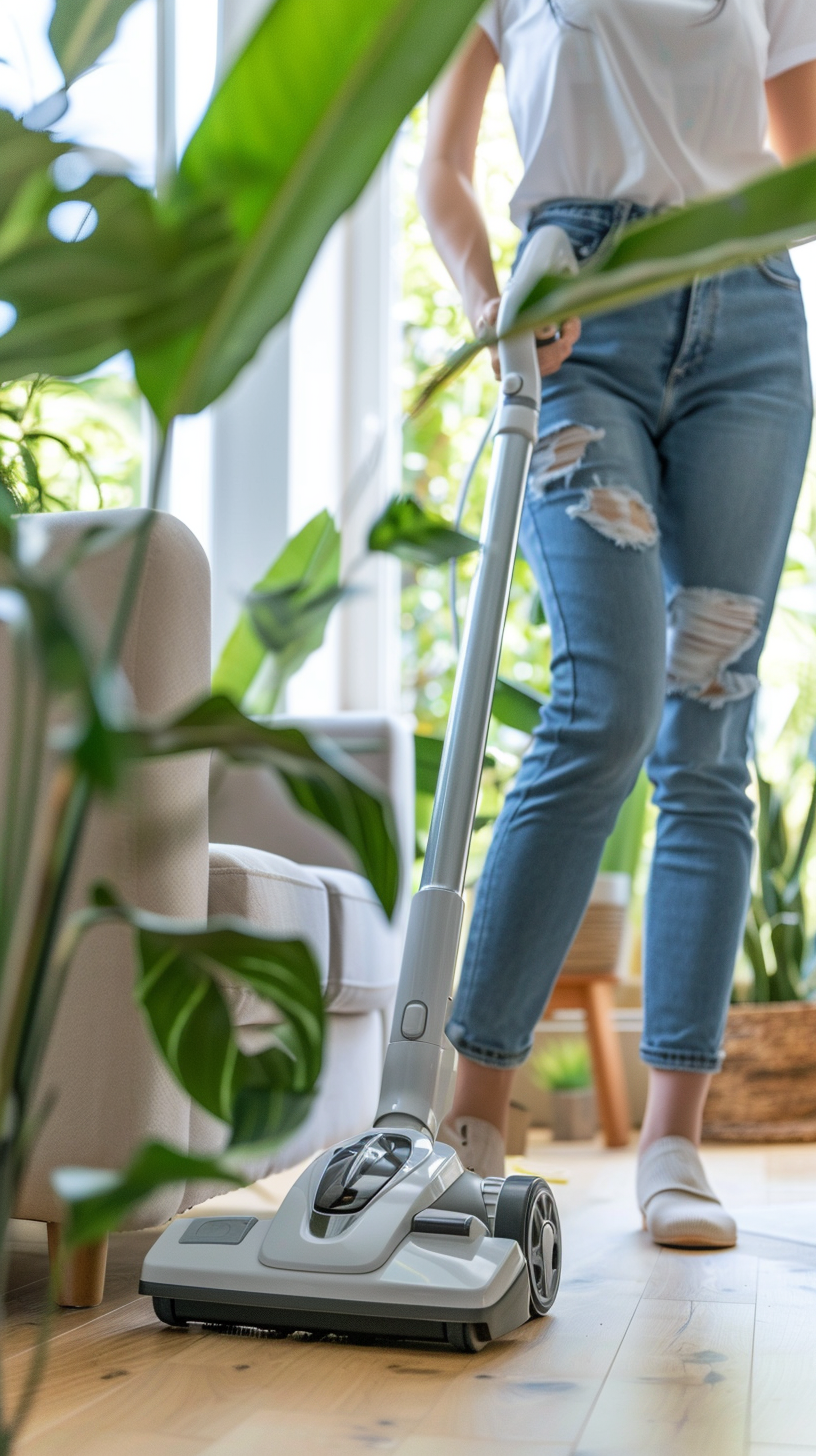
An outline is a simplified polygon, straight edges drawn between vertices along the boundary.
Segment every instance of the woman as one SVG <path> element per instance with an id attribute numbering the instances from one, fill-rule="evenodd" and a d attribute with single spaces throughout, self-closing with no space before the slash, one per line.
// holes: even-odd
<path id="1" fill-rule="evenodd" d="M 544 396 L 522 525 L 522 547 L 536 575 L 552 633 L 552 697 L 498 824 L 483 875 L 462 976 L 447 1033 L 460 1053 L 455 1103 L 442 1133 L 482 1175 L 500 1173 L 511 1083 L 587 904 L 606 837 L 645 759 L 660 817 L 647 908 L 643 1058 L 650 1067 L 649 1100 L 640 1143 L 638 1195 L 645 1222 L 657 1243 L 717 1247 L 733 1244 L 737 1228 L 708 1185 L 697 1150 L 709 1080 L 718 1069 L 733 969 L 745 918 L 752 851 L 748 764 L 759 654 L 768 626 L 808 451 L 813 403 L 799 280 L 786 254 L 603 317 L 571 322 L 538 342 Z M 765 169 L 816 150 L 816 3 L 804 0 L 495 0 L 432 96 L 419 203 L 477 334 L 496 320 L 499 290 L 472 179 L 481 114 L 494 67 L 501 60 L 524 169 L 512 214 L 525 233 L 549 223 L 566 229 L 580 261 L 590 257 L 613 228 L 647 213 L 738 186 Z"/>

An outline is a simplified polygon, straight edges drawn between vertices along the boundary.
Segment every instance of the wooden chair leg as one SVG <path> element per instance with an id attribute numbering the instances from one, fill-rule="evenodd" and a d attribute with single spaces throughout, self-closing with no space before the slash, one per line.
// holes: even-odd
<path id="1" fill-rule="evenodd" d="M 621 1147 L 629 1144 L 631 1124 L 624 1068 L 620 1045 L 613 1021 L 613 988 L 610 982 L 598 979 L 590 981 L 586 988 L 586 1017 L 598 1099 L 599 1114 L 607 1147 Z"/>
<path id="2" fill-rule="evenodd" d="M 91 1308 L 99 1305 L 103 1302 L 108 1248 L 108 1238 L 79 1248 L 67 1259 L 63 1269 L 57 1299 L 58 1305 L 68 1308 Z M 61 1229 L 60 1224 L 48 1222 L 47 1227 L 49 1258 L 52 1271 L 59 1256 Z"/>

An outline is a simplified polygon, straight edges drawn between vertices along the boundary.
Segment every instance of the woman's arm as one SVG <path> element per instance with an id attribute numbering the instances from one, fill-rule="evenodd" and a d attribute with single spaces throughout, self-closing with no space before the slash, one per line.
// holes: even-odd
<path id="1" fill-rule="evenodd" d="M 418 201 L 435 246 L 460 293 L 468 317 L 475 331 L 487 304 L 499 294 L 492 262 L 487 229 L 473 187 L 474 166 L 480 125 L 487 92 L 498 58 L 491 42 L 483 30 L 477 29 L 430 95 L 426 149 L 419 175 Z"/>
<path id="2" fill-rule="evenodd" d="M 478 27 L 431 94 L 426 149 L 419 175 L 418 200 L 434 244 L 462 297 L 465 311 L 476 334 L 496 323 L 500 299 L 485 222 L 473 186 L 476 149 L 486 95 L 498 58 L 488 36 Z M 580 323 L 574 319 L 566 321 L 556 339 L 552 329 L 543 331 L 542 338 L 548 340 L 538 351 L 542 375 L 555 373 L 570 354 L 580 334 Z M 499 373 L 497 350 L 492 351 L 494 372 Z"/>
<path id="3" fill-rule="evenodd" d="M 786 71 L 766 82 L 770 139 L 774 150 L 782 162 L 787 164 L 816 151 L 816 60 Z"/>

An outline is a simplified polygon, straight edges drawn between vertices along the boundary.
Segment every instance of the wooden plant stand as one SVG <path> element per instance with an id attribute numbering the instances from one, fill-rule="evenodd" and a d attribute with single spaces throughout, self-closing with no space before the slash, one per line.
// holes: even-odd
<path id="1" fill-rule="evenodd" d="M 584 1012 L 592 1060 L 599 1115 L 606 1145 L 611 1148 L 628 1146 L 630 1139 L 631 1120 L 621 1047 L 613 1019 L 614 997 L 616 979 L 613 975 L 575 974 L 565 970 L 556 984 L 547 1009 L 547 1015 L 556 1010 L 580 1010 Z"/>

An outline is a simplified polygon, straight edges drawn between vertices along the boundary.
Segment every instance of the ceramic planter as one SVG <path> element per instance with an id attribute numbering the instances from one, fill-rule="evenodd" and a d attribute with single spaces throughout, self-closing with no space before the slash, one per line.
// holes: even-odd
<path id="1" fill-rule="evenodd" d="M 733 1005 L 729 1011 L 725 1041 L 726 1058 L 722 1072 L 713 1079 L 705 1111 L 704 1138 L 717 1141 L 762 1142 L 816 1141 L 816 1006 L 815 1002 Z"/>
<path id="2" fill-rule="evenodd" d="M 557 1141 L 587 1140 L 593 1137 L 597 1129 L 597 1109 L 594 1087 L 578 1089 L 552 1089 L 551 1094 L 552 1124 L 553 1138 Z"/>

